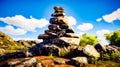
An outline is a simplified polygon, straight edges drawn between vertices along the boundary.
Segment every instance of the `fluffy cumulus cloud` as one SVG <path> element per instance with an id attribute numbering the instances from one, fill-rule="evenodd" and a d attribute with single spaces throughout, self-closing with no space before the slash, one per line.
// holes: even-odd
<path id="1" fill-rule="evenodd" d="M 67 24 L 71 25 L 69 26 L 76 25 L 76 23 L 77 23 L 75 18 L 71 16 L 67 16 L 68 20 L 69 23 Z"/>
<path id="2" fill-rule="evenodd" d="M 96 31 L 96 34 L 98 38 L 99 42 L 105 45 L 108 45 L 110 43 L 105 39 L 104 34 L 109 33 L 110 33 L 110 30 L 104 29 Z"/>
<path id="3" fill-rule="evenodd" d="M 10 17 L 0 18 L 0 22 L 1 21 L 10 25 L 17 26 L 15 27 L 20 27 L 20 28 L 25 30 L 28 31 L 35 31 L 36 28 L 42 28 L 48 24 L 49 24 L 48 20 L 47 20 L 44 18 L 40 19 L 36 19 L 31 16 L 30 18 L 27 18 L 21 15 L 15 15 L 17 16 Z"/>
<path id="4" fill-rule="evenodd" d="M 78 25 L 77 29 L 81 30 L 82 31 L 87 31 L 93 29 L 94 26 L 90 23 L 84 23 L 80 25 Z"/>
<path id="5" fill-rule="evenodd" d="M 111 23 L 116 20 L 120 20 L 120 8 L 116 9 L 118 10 L 111 12 L 113 13 L 107 14 L 103 16 L 102 17 L 101 19 L 99 18 L 97 20 L 98 22 L 101 21 L 101 20 L 102 19 L 109 23 Z"/>
<path id="6" fill-rule="evenodd" d="M 14 29 L 14 27 L 12 26 L 7 26 L 5 27 L 0 27 L 0 31 L 4 32 L 8 34 L 17 35 L 23 35 L 28 31 L 23 30 L 25 29 L 19 29 L 21 28 Z"/>

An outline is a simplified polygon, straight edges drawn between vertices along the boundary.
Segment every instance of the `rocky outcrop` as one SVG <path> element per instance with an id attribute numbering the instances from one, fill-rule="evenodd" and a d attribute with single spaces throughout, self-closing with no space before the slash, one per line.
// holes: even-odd
<path id="1" fill-rule="evenodd" d="M 90 45 L 86 45 L 83 49 L 83 54 L 84 52 L 87 56 L 100 57 L 100 55 L 96 49 L 92 46 Z"/>
<path id="2" fill-rule="evenodd" d="M 73 58 L 69 61 L 65 63 L 70 64 L 75 66 L 78 67 L 86 67 L 86 66 L 88 63 L 88 61 L 86 57 L 75 57 Z"/>
<path id="3" fill-rule="evenodd" d="M 40 41 L 36 40 L 18 40 L 17 42 L 21 44 L 26 47 L 31 47 L 36 45 L 40 43 Z"/>
<path id="4" fill-rule="evenodd" d="M 81 41 L 78 38 L 70 38 L 70 37 L 60 37 L 60 38 L 57 38 L 53 40 L 52 43 L 54 43 L 54 44 L 58 44 L 59 46 L 61 45 L 61 46 L 71 46 L 71 45 L 79 45 L 79 41 Z M 59 45 L 60 44 L 60 45 Z"/>
<path id="5" fill-rule="evenodd" d="M 120 53 L 120 48 L 116 46 L 111 45 L 107 45 L 97 44 L 96 46 L 95 44 L 95 49 L 100 52 L 103 51 L 105 53 L 110 53 L 115 52 L 116 53 Z"/>
<path id="6" fill-rule="evenodd" d="M 35 67 L 84 67 L 89 63 L 91 63 L 88 61 L 94 62 L 98 60 L 98 59 L 105 58 L 106 58 L 106 55 L 109 60 L 109 55 L 111 56 L 113 55 L 112 59 L 113 59 L 115 54 L 116 57 L 116 53 L 120 53 L 120 48 L 115 46 L 104 45 L 98 44 L 94 46 L 96 47 L 89 45 L 87 45 L 84 47 L 79 46 L 80 39 L 79 38 L 75 33 L 74 35 L 74 30 L 68 26 L 68 20 L 65 15 L 64 10 L 63 8 L 56 6 L 54 8 L 55 11 L 51 16 L 54 18 L 50 18 L 50 25 L 48 26 L 48 30 L 46 30 L 45 29 L 44 34 L 40 34 L 38 37 L 38 39 L 43 39 L 43 42 L 29 41 L 20 40 L 14 43 L 14 39 L 13 41 L 12 39 L 8 42 L 16 45 L 19 47 L 17 44 L 18 43 L 22 44 L 22 46 L 29 47 L 29 49 L 28 50 L 13 52 L 15 53 L 8 53 L 4 55 L 4 54 L 6 50 L 2 49 L 1 48 L 1 43 L 2 45 L 7 41 L 1 41 L 2 40 L 4 40 L 5 37 L 6 39 L 7 40 L 11 39 L 9 37 L 7 38 L 2 34 L 1 36 L 0 34 L 0 56 L 2 53 L 3 55 L 1 56 L 0 57 L 0 67 Z M 8 64 L 2 65 L 4 60 L 8 60 L 7 63 Z M 11 61 L 11 58 L 18 58 L 16 59 L 12 59 Z M 65 58 L 68 58 L 67 61 Z M 104 53 L 105 53 L 105 57 L 104 57 Z M 2 46 L 2 47 L 6 48 L 3 46 Z M 112 54 L 113 52 L 114 52 L 114 54 Z M 55 57 L 59 57 L 59 58 L 57 58 Z M 62 58 L 60 58 L 60 57 L 64 57 Z M 46 57 L 47 55 L 47 59 Z M 102 51 L 104 52 L 101 52 Z M 40 56 L 41 55 L 43 56 Z"/>
<path id="7" fill-rule="evenodd" d="M 8 62 L 8 66 L 13 67 L 29 67 L 33 66 L 34 67 L 35 63 L 37 62 L 36 58 L 22 58 L 20 59 L 16 59 L 15 61 L 15 58 L 12 62 L 12 60 Z"/>
<path id="8" fill-rule="evenodd" d="M 45 30 L 45 34 L 40 34 L 38 37 L 38 39 L 43 39 L 43 43 L 46 44 L 51 44 L 49 43 L 57 45 L 58 46 L 67 46 L 65 47 L 72 45 L 79 45 L 80 39 L 79 41 L 79 37 L 75 34 L 74 33 L 73 29 L 70 28 L 68 24 L 69 23 L 67 17 L 65 15 L 64 9 L 62 7 L 56 6 L 54 8 L 55 12 L 51 15 L 53 18 L 50 18 L 50 25 L 48 26 L 48 30 Z"/>

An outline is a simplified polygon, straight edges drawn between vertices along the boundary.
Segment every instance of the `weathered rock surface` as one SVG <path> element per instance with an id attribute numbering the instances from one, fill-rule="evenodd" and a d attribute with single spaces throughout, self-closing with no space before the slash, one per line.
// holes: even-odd
<path id="1" fill-rule="evenodd" d="M 116 46 L 108 45 L 97 44 L 95 47 L 97 51 L 104 51 L 106 53 L 112 52 L 111 53 L 113 52 L 120 53 L 120 48 Z"/>
<path id="2" fill-rule="evenodd" d="M 50 18 L 50 25 L 48 26 L 48 30 L 45 30 L 45 34 L 40 34 L 38 37 L 38 39 L 43 39 L 43 44 L 48 44 L 46 43 L 50 44 L 48 43 L 54 44 L 58 46 L 61 46 L 59 45 L 63 46 L 78 45 L 79 45 L 80 39 L 79 41 L 79 37 L 75 34 L 74 35 L 74 30 L 73 29 L 69 27 L 68 23 L 68 19 L 65 15 L 64 10 L 62 7 L 56 6 L 54 8 L 55 11 L 52 15 L 53 18 Z"/>
<path id="3" fill-rule="evenodd" d="M 52 36 L 51 34 L 51 36 L 46 34 L 40 34 L 38 37 L 38 39 L 49 39 L 56 38 L 56 36 Z"/>
<path id="4" fill-rule="evenodd" d="M 96 46 L 95 44 L 95 49 L 98 51 L 102 51 L 106 52 L 106 45 L 98 44 Z"/>
<path id="5" fill-rule="evenodd" d="M 0 48 L 0 55 L 2 55 L 6 53 L 6 51 L 4 49 Z"/>
<path id="6" fill-rule="evenodd" d="M 74 57 L 76 58 L 72 58 L 71 63 L 75 64 L 76 67 L 85 67 L 88 63 L 87 58 L 85 57 Z"/>
<path id="7" fill-rule="evenodd" d="M 78 38 L 79 38 L 79 36 L 75 34 L 71 33 L 66 33 L 65 36 L 67 37 Z"/>
<path id="8" fill-rule="evenodd" d="M 66 45 L 65 46 L 75 45 L 79 45 L 80 40 L 77 38 L 64 37 L 59 37 L 61 38 L 57 38 L 52 41 L 52 43 L 57 44 L 61 44 L 62 46 Z"/>
<path id="9" fill-rule="evenodd" d="M 59 26 L 60 25 L 54 24 L 49 25 L 48 27 L 50 30 L 59 31 L 61 30 Z"/>
<path id="10" fill-rule="evenodd" d="M 100 55 L 96 49 L 92 46 L 90 45 L 86 45 L 83 49 L 83 54 L 84 52 L 87 56 L 100 57 Z"/>

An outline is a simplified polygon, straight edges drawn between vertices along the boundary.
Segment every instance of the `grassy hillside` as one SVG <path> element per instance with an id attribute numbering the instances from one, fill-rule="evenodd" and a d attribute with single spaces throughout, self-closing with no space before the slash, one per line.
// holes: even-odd
<path id="1" fill-rule="evenodd" d="M 18 43 L 11 38 L 11 37 L 4 33 L 0 32 L 0 49 L 4 49 L 6 53 L 7 52 L 16 52 L 18 50 L 22 50 L 27 48 L 22 45 L 23 44 Z"/>

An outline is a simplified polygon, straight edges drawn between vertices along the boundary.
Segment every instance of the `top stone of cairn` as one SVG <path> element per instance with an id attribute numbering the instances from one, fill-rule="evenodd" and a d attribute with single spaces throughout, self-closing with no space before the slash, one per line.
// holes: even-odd
<path id="1" fill-rule="evenodd" d="M 63 8 L 58 6 L 55 6 L 54 8 L 55 12 L 50 16 L 56 17 L 61 16 L 65 16 L 65 13 Z"/>

